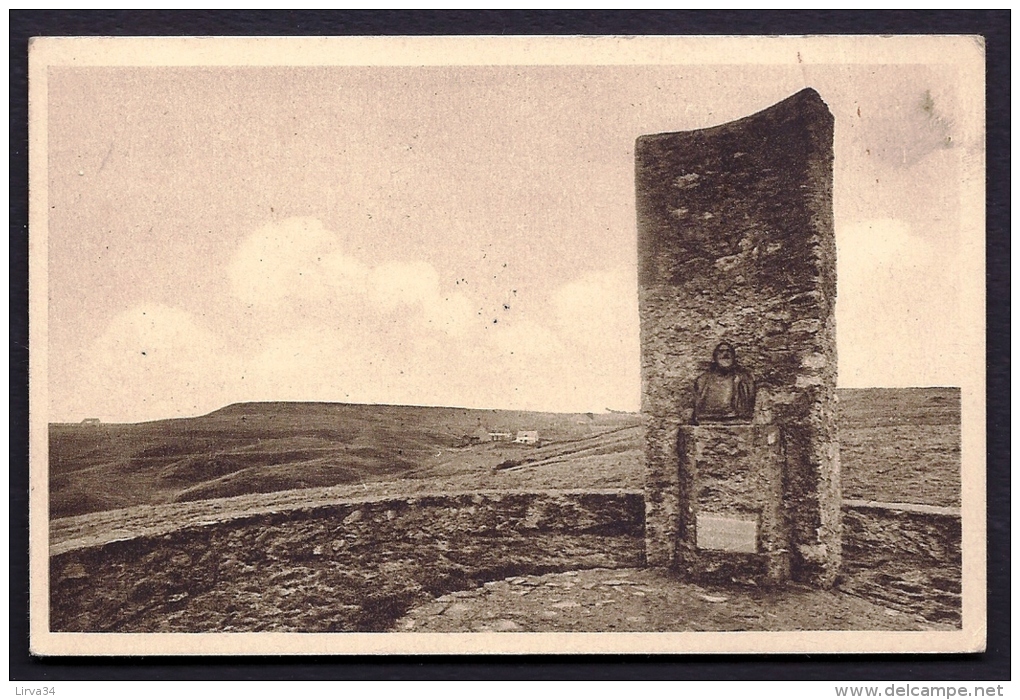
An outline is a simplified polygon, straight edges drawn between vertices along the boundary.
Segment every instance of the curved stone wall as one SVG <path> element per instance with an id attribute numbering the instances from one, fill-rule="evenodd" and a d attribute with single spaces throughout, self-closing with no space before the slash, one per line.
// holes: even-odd
<path id="1" fill-rule="evenodd" d="M 344 501 L 320 506 L 260 513 L 67 551 L 50 557 L 52 631 L 170 632 L 291 631 L 313 632 L 385 630 L 411 606 L 448 592 L 475 588 L 483 582 L 521 575 L 592 568 L 644 567 L 644 497 L 637 491 L 548 491 L 499 493 L 487 492 Z M 845 559 L 839 588 L 888 607 L 918 614 L 935 621 L 960 625 L 961 539 L 959 509 L 847 500 L 843 506 Z"/>
<path id="2" fill-rule="evenodd" d="M 961 515 L 959 509 L 900 503 L 881 503 L 861 501 L 845 501 L 843 505 L 844 540 L 844 560 L 840 588 L 891 608 L 915 613 L 933 621 L 961 625 L 962 557 Z"/>
<path id="3" fill-rule="evenodd" d="M 441 594 L 516 575 L 601 567 L 643 566 L 644 505 L 641 492 L 581 492 L 559 491 L 434 495 L 341 502 L 322 506 L 256 514 L 66 552 L 51 557 L 51 631 L 181 632 L 280 631 L 320 632 L 384 630 L 412 605 Z"/>

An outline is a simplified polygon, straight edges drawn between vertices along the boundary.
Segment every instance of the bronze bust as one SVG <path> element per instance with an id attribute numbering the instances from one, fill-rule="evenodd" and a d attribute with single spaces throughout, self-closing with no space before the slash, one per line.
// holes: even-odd
<path id="1" fill-rule="evenodd" d="M 702 422 L 749 422 L 753 416 L 756 391 L 754 382 L 750 374 L 737 365 L 735 349 L 728 343 L 722 342 L 717 345 L 713 353 L 713 359 L 710 369 L 698 377 L 695 383 L 695 398 L 692 424 L 697 425 Z"/>

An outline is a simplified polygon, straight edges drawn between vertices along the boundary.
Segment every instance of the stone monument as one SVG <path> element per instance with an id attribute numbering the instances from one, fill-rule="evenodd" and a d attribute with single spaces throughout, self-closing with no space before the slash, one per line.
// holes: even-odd
<path id="1" fill-rule="evenodd" d="M 688 578 L 775 584 L 790 578 L 815 585 L 832 585 L 840 563 L 840 491 L 838 441 L 835 418 L 836 351 L 835 342 L 836 255 L 832 216 L 832 116 L 815 90 L 807 89 L 765 110 L 734 122 L 703 130 L 642 136 L 636 143 L 636 173 L 643 400 L 646 423 L 646 552 L 649 565 L 675 568 Z"/>

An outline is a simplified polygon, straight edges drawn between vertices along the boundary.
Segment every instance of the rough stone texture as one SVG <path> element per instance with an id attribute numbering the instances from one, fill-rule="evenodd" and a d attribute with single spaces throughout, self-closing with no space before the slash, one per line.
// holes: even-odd
<path id="1" fill-rule="evenodd" d="M 892 608 L 920 615 L 929 620 L 948 623 L 959 627 L 962 623 L 962 578 L 961 521 L 959 509 L 905 504 L 887 504 L 850 501 L 844 503 L 844 564 L 839 588 Z"/>
<path id="2" fill-rule="evenodd" d="M 601 569 L 511 578 L 486 584 L 481 588 L 449 594 L 411 610 L 395 624 L 392 631 L 430 633 L 485 632 L 719 632 L 830 630 L 904 631 L 913 630 L 953 630 L 952 625 L 930 621 L 912 612 L 887 606 L 836 589 L 822 590 L 812 586 L 793 584 L 779 588 L 768 588 L 701 585 L 680 580 L 675 571 L 658 568 L 632 569 Z M 673 651 L 680 653 L 690 650 L 681 643 Z"/>
<path id="3" fill-rule="evenodd" d="M 753 423 L 781 425 L 787 456 L 784 496 L 791 531 L 791 575 L 796 580 L 824 585 L 834 582 L 840 562 L 840 487 L 835 409 L 836 359 L 834 312 L 836 294 L 835 249 L 832 215 L 832 116 L 815 91 L 806 90 L 758 114 L 711 129 L 639 137 L 636 146 L 636 172 L 643 395 L 643 412 L 646 417 L 646 553 L 651 566 L 674 566 L 679 528 L 678 429 L 690 421 L 695 378 L 705 371 L 715 345 L 724 339 L 735 346 L 739 363 L 751 373 L 759 387 Z"/>
<path id="4" fill-rule="evenodd" d="M 680 525 L 677 550 L 677 566 L 690 580 L 703 581 L 777 583 L 789 578 L 789 538 L 782 505 L 784 451 L 779 429 L 775 426 L 748 425 L 681 426 L 679 446 L 681 457 L 680 507 L 679 511 Z M 753 521 L 758 532 L 755 553 L 738 554 L 704 549 L 698 545 L 698 524 L 700 516 L 714 516 Z"/>
<path id="5" fill-rule="evenodd" d="M 644 560 L 641 492 L 586 492 L 475 493 L 350 501 L 236 517 L 159 534 L 71 549 L 51 557 L 51 629 L 55 631 L 188 632 L 216 631 L 369 631 L 386 629 L 406 611 L 452 591 L 475 588 L 483 582 L 560 571 L 641 566 Z M 894 610 L 959 627 L 961 620 L 961 550 L 959 509 L 846 501 L 844 562 L 839 589 Z M 714 624 L 688 609 L 689 629 L 757 629 L 727 599 L 713 597 Z M 658 630 L 651 621 L 608 620 L 602 630 Z M 762 610 L 763 623 L 791 627 L 796 620 L 783 618 L 771 603 Z M 508 610 L 524 631 L 536 628 L 527 611 Z M 847 629 L 880 629 L 847 613 L 843 623 Z M 586 602 L 566 591 L 562 604 Z M 620 575 L 598 584 L 616 588 Z M 738 587 L 766 595 L 767 587 Z M 891 616 L 890 624 L 904 623 Z"/>
<path id="6" fill-rule="evenodd" d="M 643 566 L 643 505 L 639 491 L 578 492 L 562 491 L 434 495 L 347 502 L 252 515 L 65 552 L 50 558 L 51 631 L 174 632 L 231 631 L 380 631 L 414 605 L 441 594 L 509 576 L 600 567 Z"/>

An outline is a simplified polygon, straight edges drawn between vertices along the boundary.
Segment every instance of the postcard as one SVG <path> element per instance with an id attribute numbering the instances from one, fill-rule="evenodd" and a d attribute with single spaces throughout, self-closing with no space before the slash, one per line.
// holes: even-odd
<path id="1" fill-rule="evenodd" d="M 661 37 L 40 38 L 30 43 L 30 275 L 31 649 L 38 655 L 427 654 L 973 652 L 985 646 L 985 197 L 984 45 L 970 36 Z"/>

